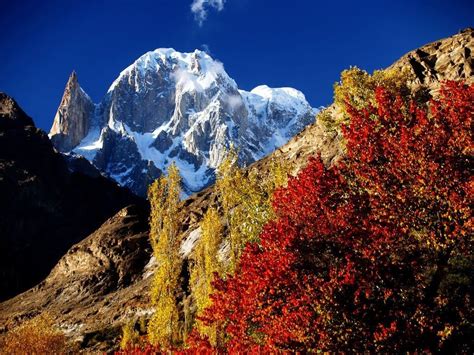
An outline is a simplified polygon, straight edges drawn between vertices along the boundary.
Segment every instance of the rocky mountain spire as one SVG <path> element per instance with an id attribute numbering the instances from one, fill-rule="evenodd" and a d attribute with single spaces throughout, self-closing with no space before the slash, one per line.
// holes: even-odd
<path id="1" fill-rule="evenodd" d="M 90 126 L 90 122 L 94 113 L 95 106 L 90 98 L 79 85 L 76 72 L 73 70 L 69 78 L 59 107 L 55 116 L 53 124 L 51 129 L 49 135 L 55 146 L 59 151 L 64 152 L 69 151 L 79 144 L 80 141 L 86 136 Z"/>

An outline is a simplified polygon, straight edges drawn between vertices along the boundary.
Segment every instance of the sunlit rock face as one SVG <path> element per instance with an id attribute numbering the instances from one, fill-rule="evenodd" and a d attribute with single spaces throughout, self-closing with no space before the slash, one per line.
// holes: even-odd
<path id="1" fill-rule="evenodd" d="M 69 151 L 79 144 L 86 135 L 89 129 L 92 116 L 94 115 L 95 106 L 92 101 L 79 85 L 77 79 L 77 75 L 73 71 L 66 85 L 65 91 L 59 107 L 55 116 L 53 125 L 50 132 L 53 142 L 57 149 L 63 152 Z"/>

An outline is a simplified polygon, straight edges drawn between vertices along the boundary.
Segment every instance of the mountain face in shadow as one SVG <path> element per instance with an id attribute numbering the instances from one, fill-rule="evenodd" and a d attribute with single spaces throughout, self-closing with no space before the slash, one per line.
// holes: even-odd
<path id="1" fill-rule="evenodd" d="M 126 205 L 141 201 L 136 196 L 104 177 L 84 159 L 63 156 L 55 151 L 46 133 L 36 127 L 32 121 L 12 98 L 0 92 L 0 265 L 0 301 L 9 298 L 33 286 L 45 277 L 63 254 L 75 243 L 84 238 L 101 225 L 104 221 Z"/>

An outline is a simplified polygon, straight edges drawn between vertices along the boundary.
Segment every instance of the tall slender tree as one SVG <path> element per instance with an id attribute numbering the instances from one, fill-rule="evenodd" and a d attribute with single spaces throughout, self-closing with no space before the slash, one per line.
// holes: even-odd
<path id="1" fill-rule="evenodd" d="M 230 256 L 227 268 L 230 273 L 234 273 L 239 257 L 242 244 L 242 236 L 238 227 L 240 216 L 240 211 L 235 208 L 241 203 L 242 199 L 240 191 L 243 178 L 243 173 L 238 165 L 238 154 L 234 147 L 231 147 L 217 170 L 217 181 L 216 186 L 220 203 L 223 210 L 224 220 L 226 224 L 230 248 Z"/>
<path id="2" fill-rule="evenodd" d="M 151 298 L 155 311 L 149 323 L 148 334 L 150 342 L 154 345 L 166 348 L 174 346 L 183 341 L 183 328 L 179 318 L 179 311 L 177 303 L 181 268 L 181 259 L 179 253 L 179 235 L 180 215 L 179 208 L 181 185 L 181 180 L 178 168 L 174 163 L 168 169 L 168 176 L 157 179 L 150 187 L 148 195 L 151 206 L 150 227 L 150 239 L 157 266 L 153 278 L 151 293 Z"/>
<path id="3" fill-rule="evenodd" d="M 202 314 L 203 310 L 211 305 L 210 295 L 214 290 L 212 285 L 212 281 L 216 275 L 222 275 L 223 268 L 219 259 L 218 253 L 222 238 L 223 229 L 218 212 L 215 208 L 210 207 L 205 214 L 200 226 L 201 230 L 201 236 L 194 251 L 194 260 L 195 264 L 192 269 L 191 276 L 192 293 L 194 298 L 197 310 L 196 329 L 202 336 L 207 336 L 211 344 L 216 345 L 218 334 L 218 327 L 214 325 L 212 326 L 205 325 L 199 318 Z"/>
<path id="4" fill-rule="evenodd" d="M 224 221 L 226 222 L 230 246 L 230 258 L 228 270 L 231 274 L 235 272 L 239 262 L 242 250 L 248 242 L 258 241 L 263 226 L 273 215 L 271 203 L 273 193 L 275 189 L 285 184 L 287 179 L 288 167 L 280 161 L 272 161 L 269 172 L 264 176 L 255 168 L 242 169 L 237 165 L 238 155 L 232 147 L 218 170 L 217 189 L 220 203 L 223 208 Z"/>

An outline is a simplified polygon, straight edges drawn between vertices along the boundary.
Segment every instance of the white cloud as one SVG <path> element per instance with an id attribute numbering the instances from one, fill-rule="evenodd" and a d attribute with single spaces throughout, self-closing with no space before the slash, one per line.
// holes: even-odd
<path id="1" fill-rule="evenodd" d="M 191 10 L 199 24 L 201 26 L 207 17 L 208 11 L 209 8 L 213 8 L 218 11 L 222 11 L 226 0 L 193 0 L 191 6 Z"/>
<path id="2" fill-rule="evenodd" d="M 203 91 L 203 90 L 196 77 L 196 76 L 184 69 L 178 68 L 172 75 L 177 85 L 181 87 L 183 91 L 195 91 L 199 92 Z"/>
<path id="3" fill-rule="evenodd" d="M 229 95 L 227 101 L 232 110 L 234 111 L 242 106 L 243 106 L 243 101 L 241 96 L 239 95 Z"/>
<path id="4" fill-rule="evenodd" d="M 204 44 L 201 45 L 201 49 L 209 55 L 212 55 L 209 45 L 204 43 Z"/>

